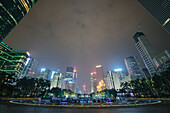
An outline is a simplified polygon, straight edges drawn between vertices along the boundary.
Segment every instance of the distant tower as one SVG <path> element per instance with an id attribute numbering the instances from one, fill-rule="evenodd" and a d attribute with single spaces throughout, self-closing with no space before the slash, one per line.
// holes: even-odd
<path id="1" fill-rule="evenodd" d="M 96 75 L 98 82 L 102 80 L 104 80 L 104 76 L 103 67 L 102 65 L 97 65 L 96 67 L 97 77 Z"/>
<path id="2" fill-rule="evenodd" d="M 91 93 L 96 93 L 97 91 L 97 83 L 96 72 L 92 72 L 91 75 Z"/>
<path id="3" fill-rule="evenodd" d="M 29 11 L 38 0 L 0 0 L 0 41 L 2 41 L 8 34 L 19 22 Z"/>
<path id="4" fill-rule="evenodd" d="M 129 75 L 135 75 L 138 77 L 136 78 L 142 79 L 140 78 L 144 78 L 144 74 L 141 67 L 140 68 L 139 62 L 138 62 L 136 57 L 134 56 L 130 56 L 128 57 L 125 59 L 124 59 L 127 70 Z"/>
<path id="5" fill-rule="evenodd" d="M 45 79 L 49 80 L 50 78 L 50 69 L 43 68 L 40 70 L 40 74 L 39 77 Z"/>
<path id="6" fill-rule="evenodd" d="M 155 70 L 155 66 L 152 59 L 154 55 L 154 50 L 153 52 L 151 44 L 147 38 L 144 34 L 145 33 L 140 32 L 136 32 L 134 36 L 133 37 L 135 41 L 135 45 L 144 63 L 150 74 L 152 74 L 156 72 Z"/>
<path id="7" fill-rule="evenodd" d="M 157 20 L 162 26 L 164 28 L 170 33 L 170 1 L 168 0 L 138 0 L 141 5 Z"/>
<path id="8" fill-rule="evenodd" d="M 65 85 L 65 89 L 69 89 L 74 92 L 76 92 L 77 78 L 77 72 L 76 68 L 72 67 L 67 67 L 66 74 L 64 78 Z"/>
<path id="9" fill-rule="evenodd" d="M 63 77 L 62 73 L 56 72 L 57 71 L 52 71 L 52 75 L 51 78 L 52 76 L 51 80 L 52 78 L 51 83 L 50 89 L 58 87 L 59 88 L 61 88 L 62 79 Z"/>

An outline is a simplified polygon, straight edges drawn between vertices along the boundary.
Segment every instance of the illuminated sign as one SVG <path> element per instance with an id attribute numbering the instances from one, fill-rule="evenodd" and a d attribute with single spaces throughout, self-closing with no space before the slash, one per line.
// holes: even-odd
<path id="1" fill-rule="evenodd" d="M 45 71 L 46 69 L 47 68 L 42 68 L 41 71 Z"/>
<path id="2" fill-rule="evenodd" d="M 102 65 L 97 65 L 96 68 L 102 67 Z"/>
<path id="3" fill-rule="evenodd" d="M 115 72 L 119 72 L 122 71 L 122 68 L 117 68 L 119 69 L 114 69 Z"/>

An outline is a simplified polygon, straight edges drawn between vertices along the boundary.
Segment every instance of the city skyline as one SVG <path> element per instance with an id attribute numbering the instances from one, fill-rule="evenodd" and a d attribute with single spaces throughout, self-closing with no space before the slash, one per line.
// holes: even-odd
<path id="1" fill-rule="evenodd" d="M 78 73 L 79 85 L 86 84 L 88 89 L 90 89 L 89 83 L 90 79 L 89 73 L 94 71 L 96 65 L 101 64 L 104 68 L 104 72 L 117 68 L 121 67 L 126 70 L 123 59 L 131 55 L 136 56 L 140 58 L 139 54 L 137 52 L 133 38 L 134 33 L 137 32 L 138 27 L 138 23 L 141 22 L 141 31 L 146 34 L 156 50 L 157 54 L 165 49 L 169 49 L 168 43 L 170 40 L 169 35 L 145 10 L 137 1 L 130 1 L 126 5 L 127 1 L 120 1 L 122 2 L 108 0 L 99 2 L 95 1 L 73 1 L 76 3 L 74 4 L 68 1 L 53 1 L 47 2 L 43 1 L 38 1 L 36 5 L 32 9 L 8 36 L 3 41 L 14 48 L 14 49 L 29 50 L 32 56 L 38 60 L 39 64 L 39 68 L 46 67 L 52 70 L 58 69 L 58 68 L 65 72 L 66 67 L 70 66 L 77 67 Z M 50 7 L 43 10 L 42 7 L 47 4 L 50 6 L 54 4 L 58 4 L 56 8 L 56 12 Z M 118 15 L 122 13 L 126 15 Z M 92 5 L 88 6 L 89 2 Z M 42 15 L 41 11 L 45 12 Z M 45 17 L 52 17 L 49 19 Z M 116 3 L 119 6 L 115 6 Z M 160 44 L 164 42 L 164 45 Z M 162 42 L 158 41 L 161 39 Z M 44 19 L 42 17 L 45 15 Z M 51 11 L 51 13 L 47 13 Z M 120 16 L 119 18 L 116 16 Z"/>

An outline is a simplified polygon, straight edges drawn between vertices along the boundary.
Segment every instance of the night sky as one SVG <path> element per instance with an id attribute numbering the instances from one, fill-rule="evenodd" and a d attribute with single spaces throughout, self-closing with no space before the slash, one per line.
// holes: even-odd
<path id="1" fill-rule="evenodd" d="M 29 50 L 31 56 L 37 59 L 39 63 L 38 69 L 45 67 L 54 70 L 61 69 L 61 72 L 65 72 L 67 66 L 77 67 L 78 73 L 78 85 L 86 84 L 88 89 L 90 88 L 90 73 L 95 70 L 95 66 L 100 64 L 104 66 L 104 71 L 112 70 L 115 68 L 121 67 L 126 70 L 124 63 L 124 58 L 133 55 L 137 56 L 141 63 L 141 59 L 135 47 L 135 43 L 133 39 L 133 36 L 136 31 L 138 31 L 138 26 L 141 22 L 141 31 L 146 34 L 148 38 L 151 42 L 157 54 L 158 53 L 165 49 L 170 49 L 170 36 L 152 16 L 135 0 L 39 0 L 35 6 L 31 10 L 9 34 L 3 41 L 14 49 L 21 50 Z"/>

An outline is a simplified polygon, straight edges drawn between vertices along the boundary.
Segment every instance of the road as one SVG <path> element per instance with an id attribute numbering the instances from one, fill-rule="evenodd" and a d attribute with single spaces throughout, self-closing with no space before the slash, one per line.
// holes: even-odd
<path id="1" fill-rule="evenodd" d="M 170 103 L 163 104 L 151 105 L 141 106 L 137 106 L 121 108 L 58 108 L 50 107 L 52 108 L 42 107 L 29 106 L 19 105 L 3 103 L 0 103 L 0 113 L 170 113 Z"/>

